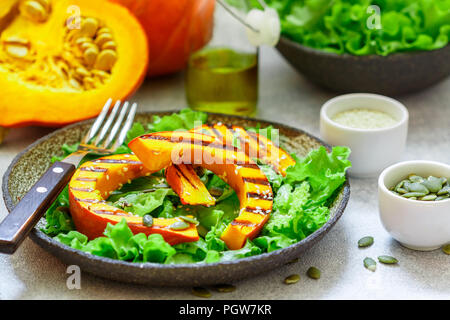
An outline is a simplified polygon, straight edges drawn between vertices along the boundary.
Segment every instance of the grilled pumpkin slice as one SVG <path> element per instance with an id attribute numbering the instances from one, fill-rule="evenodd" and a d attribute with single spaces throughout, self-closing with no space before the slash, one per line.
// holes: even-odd
<path id="1" fill-rule="evenodd" d="M 238 145 L 241 150 L 251 159 L 259 159 L 263 162 L 269 165 L 278 173 L 284 176 L 286 175 L 286 169 L 290 166 L 295 164 L 294 160 L 288 153 L 264 136 L 253 132 L 247 131 L 243 127 L 232 125 L 226 125 L 220 123 L 209 126 L 205 125 L 194 129 L 196 133 L 199 130 L 215 137 L 220 142 L 232 145 Z"/>
<path id="2" fill-rule="evenodd" d="M 238 143 L 240 149 L 251 159 L 257 158 L 272 166 L 275 171 L 285 176 L 288 167 L 296 163 L 289 154 L 282 149 L 278 147 L 270 140 L 259 134 L 247 131 L 241 127 L 237 126 L 227 126 L 219 123 L 212 125 L 203 125 L 190 131 L 205 134 L 214 137 L 219 143 L 231 146 Z M 175 174 L 176 171 L 170 165 L 167 170 L 170 174 L 166 176 L 168 182 L 179 196 L 184 204 L 209 206 L 214 203 L 208 201 L 210 195 L 208 191 L 198 185 L 204 185 L 189 165 L 182 167 L 186 175 Z M 190 187 L 191 185 L 197 187 Z"/>
<path id="3" fill-rule="evenodd" d="M 179 164 L 175 164 L 168 167 L 165 171 L 166 180 L 175 192 L 179 195 L 182 204 L 211 206 L 215 204 L 215 199 L 209 192 L 191 165 Z"/>
<path id="4" fill-rule="evenodd" d="M 264 174 L 257 165 L 245 153 L 230 145 L 219 143 L 215 137 L 201 133 L 189 132 L 161 132 L 144 135 L 136 138 L 129 143 L 130 148 L 149 170 L 156 171 L 174 164 L 181 164 L 198 165 L 212 171 L 226 182 L 235 190 L 240 202 L 240 215 L 228 225 L 221 237 L 229 249 L 235 250 L 243 247 L 247 239 L 251 239 L 256 236 L 267 221 L 272 210 L 273 196 L 272 190 L 269 182 Z"/>
<path id="5" fill-rule="evenodd" d="M 152 227 L 144 226 L 142 218 L 109 205 L 105 200 L 114 190 L 133 179 L 147 175 L 155 172 L 145 168 L 141 161 L 134 155 L 125 154 L 123 155 L 113 155 L 84 163 L 75 173 L 69 184 L 69 198 L 71 215 L 78 231 L 86 235 L 90 240 L 102 236 L 108 223 L 116 224 L 124 217 L 133 233 L 143 233 L 147 235 L 155 233 L 161 234 L 165 240 L 172 245 L 184 242 L 197 241 L 199 238 L 195 224 L 189 224 L 189 228 L 182 230 L 173 230 L 169 227 L 175 222 L 180 221 L 178 218 L 168 219 L 154 218 Z"/>

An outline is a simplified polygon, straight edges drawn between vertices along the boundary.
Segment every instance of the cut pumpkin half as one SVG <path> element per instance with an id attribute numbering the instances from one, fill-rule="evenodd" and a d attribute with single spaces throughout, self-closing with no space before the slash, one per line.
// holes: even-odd
<path id="1" fill-rule="evenodd" d="M 145 77 L 148 61 L 148 51 L 146 35 L 139 23 L 129 11 L 121 6 L 104 0 L 7 0 L 0 10 L 0 86 L 2 90 L 2 97 L 0 101 L 0 127 L 15 127 L 29 125 L 61 126 L 73 122 L 93 117 L 98 114 L 108 98 L 123 100 L 132 94 L 140 85 Z"/>

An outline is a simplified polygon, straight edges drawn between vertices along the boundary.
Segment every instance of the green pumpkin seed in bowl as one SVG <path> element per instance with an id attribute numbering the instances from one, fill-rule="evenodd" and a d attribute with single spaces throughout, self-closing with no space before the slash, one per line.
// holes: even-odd
<path id="1" fill-rule="evenodd" d="M 450 198 L 450 183 L 447 178 L 443 177 L 428 176 L 427 178 L 414 174 L 410 174 L 407 178 L 400 181 L 395 186 L 390 189 L 393 193 L 397 195 L 411 200 L 430 201 L 438 201 L 445 200 Z"/>

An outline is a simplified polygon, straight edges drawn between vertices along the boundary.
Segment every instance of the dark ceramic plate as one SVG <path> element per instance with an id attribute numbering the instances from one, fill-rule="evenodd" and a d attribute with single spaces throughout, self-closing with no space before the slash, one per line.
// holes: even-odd
<path id="1" fill-rule="evenodd" d="M 299 242 L 286 248 L 272 252 L 234 261 L 209 264 L 194 264 L 166 265 L 151 263 L 133 263 L 95 256 L 73 249 L 58 242 L 49 237 L 38 229 L 44 225 L 45 221 L 41 219 L 38 225 L 30 234 L 31 239 L 43 248 L 59 258 L 65 263 L 78 265 L 84 271 L 102 277 L 120 281 L 161 286 L 180 286 L 221 283 L 227 283 L 264 272 L 278 267 L 298 257 L 305 251 L 321 239 L 331 228 L 341 216 L 349 199 L 350 187 L 348 181 L 341 189 L 331 209 L 331 217 L 325 225 L 310 236 Z M 7 209 L 11 211 L 19 198 L 24 195 L 50 165 L 52 155 L 60 154 L 62 144 L 67 143 L 72 144 L 80 140 L 92 122 L 87 121 L 71 125 L 56 131 L 38 140 L 16 156 L 3 177 L 3 193 Z M 256 126 L 257 122 L 263 126 L 274 125 L 284 137 L 283 142 L 288 152 L 295 152 L 301 156 L 324 144 L 318 139 L 300 130 L 283 125 L 259 120 L 215 114 L 210 114 L 209 122 L 219 122 L 247 126 Z M 166 113 L 146 113 L 137 115 L 136 120 L 143 123 L 149 123 L 154 115 L 170 114 Z"/>
<path id="2" fill-rule="evenodd" d="M 340 55 L 315 49 L 301 45 L 286 38 L 282 37 L 278 43 L 277 48 L 290 64 L 314 83 L 339 93 L 358 92 L 376 93 L 387 95 L 397 95 L 422 90 L 446 78 L 450 73 L 450 44 L 439 50 L 402 53 L 393 54 L 385 57 L 376 55 L 364 56 L 355 56 L 347 54 Z"/>

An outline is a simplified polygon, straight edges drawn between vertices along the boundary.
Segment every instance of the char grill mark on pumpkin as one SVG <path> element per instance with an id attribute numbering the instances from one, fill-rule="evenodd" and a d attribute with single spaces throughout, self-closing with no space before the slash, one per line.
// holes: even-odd
<path id="1" fill-rule="evenodd" d="M 178 177 L 182 178 L 182 177 L 189 182 L 189 183 L 194 189 L 198 189 L 198 187 L 193 183 L 192 182 L 183 172 L 179 166 L 174 164 L 173 166 L 176 171 L 175 171 Z"/>
<path id="2" fill-rule="evenodd" d="M 142 162 L 138 161 L 129 160 L 125 159 L 99 159 L 94 161 L 95 163 L 99 163 L 118 164 L 127 164 L 138 165 L 142 165 Z"/>
<path id="3" fill-rule="evenodd" d="M 233 220 L 230 224 L 234 226 L 250 227 L 254 227 L 257 225 L 247 220 Z"/>
<path id="4" fill-rule="evenodd" d="M 231 145 L 223 144 L 217 143 L 219 142 L 201 140 L 190 137 L 187 138 L 182 136 L 178 137 L 178 142 L 177 140 L 170 137 L 167 137 L 154 134 L 149 134 L 151 135 L 145 135 L 140 138 L 146 139 L 161 140 L 171 142 L 175 144 L 179 143 L 196 145 L 200 146 L 213 148 L 215 149 L 230 150 L 236 152 L 240 151 L 239 150 L 239 149 Z"/>
<path id="5" fill-rule="evenodd" d="M 239 166 L 247 168 L 259 170 L 260 169 L 258 165 L 253 163 L 242 163 L 244 164 L 239 164 Z"/>
<path id="6" fill-rule="evenodd" d="M 75 197 L 75 200 L 80 202 L 93 203 L 102 203 L 106 202 L 104 200 L 92 199 L 84 199 Z"/>
<path id="7" fill-rule="evenodd" d="M 71 187 L 71 190 L 76 191 L 87 192 L 91 192 L 95 190 L 91 188 L 85 188 Z"/>
<path id="8" fill-rule="evenodd" d="M 79 177 L 75 178 L 75 181 L 93 182 L 96 182 L 97 180 L 97 178 L 83 177 Z"/>
<path id="9" fill-rule="evenodd" d="M 273 200 L 273 196 L 272 193 L 268 193 L 266 194 L 263 192 L 258 193 L 254 192 L 247 192 L 247 198 L 259 199 L 264 200 L 272 201 Z"/>
<path id="10" fill-rule="evenodd" d="M 249 131 L 247 132 L 250 137 L 254 140 L 256 141 L 256 142 L 262 150 L 266 151 L 267 150 L 265 144 L 260 140 L 258 135 L 256 133 Z"/>
<path id="11" fill-rule="evenodd" d="M 86 167 L 81 167 L 80 169 L 81 171 L 96 172 L 105 172 L 109 169 L 101 167 L 85 166 Z"/>
<path id="12" fill-rule="evenodd" d="M 210 128 L 213 132 L 215 136 L 219 141 L 223 142 L 223 136 L 218 129 L 214 127 L 210 127 Z"/>
<path id="13" fill-rule="evenodd" d="M 258 185 L 263 185 L 270 186 L 270 184 L 268 180 L 263 178 L 258 178 L 246 177 L 242 177 L 243 181 L 246 182 L 252 183 Z"/>
<path id="14" fill-rule="evenodd" d="M 104 209 L 93 209 L 92 211 L 97 214 L 111 215 L 120 216 L 128 216 L 130 215 L 125 213 L 125 212 L 117 210 L 117 211 L 108 210 Z"/>
<path id="15" fill-rule="evenodd" d="M 259 207 L 246 207 L 245 210 L 247 212 L 249 212 L 262 215 L 266 215 L 271 213 L 271 209 L 267 209 Z"/>

